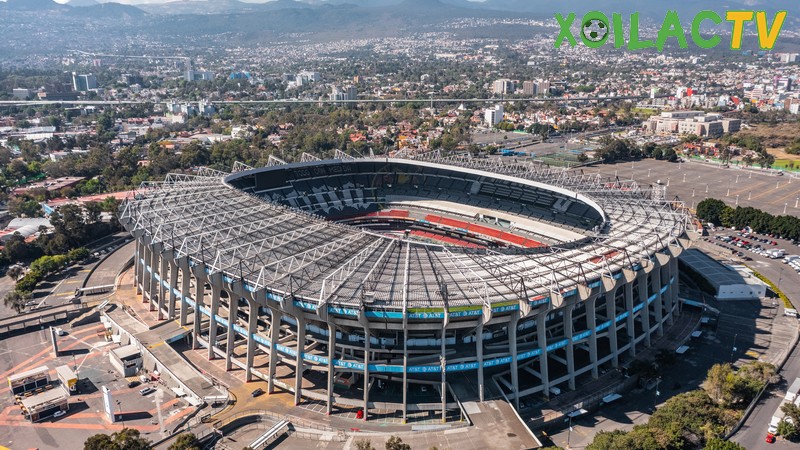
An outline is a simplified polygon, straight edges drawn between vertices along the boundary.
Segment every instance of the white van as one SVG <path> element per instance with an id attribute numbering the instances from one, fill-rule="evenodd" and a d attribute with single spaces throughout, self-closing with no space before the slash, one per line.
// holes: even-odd
<path id="1" fill-rule="evenodd" d="M 557 396 L 561 394 L 561 392 L 560 388 L 559 388 L 555 386 L 549 388 L 549 392 L 551 395 L 552 396 Z"/>

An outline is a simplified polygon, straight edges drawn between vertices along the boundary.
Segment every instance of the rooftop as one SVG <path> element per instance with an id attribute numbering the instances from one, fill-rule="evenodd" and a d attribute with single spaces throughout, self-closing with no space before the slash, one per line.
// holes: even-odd
<path id="1" fill-rule="evenodd" d="M 757 284 L 762 282 L 753 276 L 751 271 L 743 266 L 732 266 L 726 265 L 714 259 L 699 249 L 689 249 L 680 254 L 680 261 L 688 265 L 692 270 L 703 275 L 713 286 L 718 292 L 720 286 L 750 284 Z"/>

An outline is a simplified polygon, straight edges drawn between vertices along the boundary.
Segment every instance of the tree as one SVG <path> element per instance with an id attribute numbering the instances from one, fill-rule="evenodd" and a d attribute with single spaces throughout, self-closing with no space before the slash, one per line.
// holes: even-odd
<path id="1" fill-rule="evenodd" d="M 25 306 L 26 296 L 16 290 L 12 290 L 5 295 L 3 300 L 6 307 L 14 309 L 18 314 L 21 313 Z"/>
<path id="2" fill-rule="evenodd" d="M 6 273 L 10 277 L 15 281 L 16 281 L 25 274 L 25 269 L 18 265 L 14 265 L 9 268 Z"/>
<path id="3" fill-rule="evenodd" d="M 100 221 L 100 217 L 103 211 L 103 205 L 99 202 L 92 201 L 84 202 L 84 207 L 86 211 L 86 218 L 88 223 L 96 223 Z"/>
<path id="4" fill-rule="evenodd" d="M 791 418 L 793 423 L 800 424 L 800 407 L 793 403 L 786 403 L 781 406 L 781 410 L 785 413 L 787 417 Z"/>
<path id="5" fill-rule="evenodd" d="M 191 433 L 183 433 L 176 438 L 175 442 L 171 444 L 168 448 L 168 450 L 200 450 L 200 444 L 195 434 Z"/>
<path id="6" fill-rule="evenodd" d="M 721 439 L 716 437 L 708 440 L 704 450 L 746 450 L 745 448 L 737 443 Z"/>
<path id="7" fill-rule="evenodd" d="M 404 443 L 400 437 L 394 436 L 390 436 L 385 445 L 385 450 L 412 450 L 409 444 Z"/>
<path id="8" fill-rule="evenodd" d="M 705 380 L 702 386 L 710 398 L 719 404 L 723 404 L 730 400 L 730 394 L 733 389 L 734 381 L 734 373 L 731 364 L 715 364 L 708 372 Z"/>
<path id="9" fill-rule="evenodd" d="M 710 198 L 698 203 L 696 212 L 699 219 L 704 222 L 707 222 L 719 225 L 723 223 L 722 219 L 724 211 L 730 208 L 721 200 Z"/>
<path id="10" fill-rule="evenodd" d="M 800 437 L 800 431 L 797 426 L 784 420 L 779 423 L 776 432 L 776 434 L 783 437 L 788 440 L 795 441 Z"/>
<path id="11" fill-rule="evenodd" d="M 374 446 L 372 444 L 370 440 L 366 439 L 361 439 L 357 441 L 356 440 L 355 445 L 357 450 L 376 450 Z"/>
<path id="12" fill-rule="evenodd" d="M 36 217 L 41 217 L 43 213 L 40 203 L 35 200 L 24 197 L 12 197 L 8 204 L 9 213 L 17 217 L 27 217 L 31 218 Z"/>
<path id="13" fill-rule="evenodd" d="M 99 434 L 89 437 L 84 444 L 84 450 L 151 450 L 151 444 L 149 440 L 141 437 L 139 431 L 131 428 L 124 428 L 124 429 L 111 435 Z"/>
<path id="14" fill-rule="evenodd" d="M 76 262 L 84 260 L 89 257 L 90 253 L 89 250 L 84 247 L 81 247 L 69 250 L 66 256 L 70 262 Z"/>

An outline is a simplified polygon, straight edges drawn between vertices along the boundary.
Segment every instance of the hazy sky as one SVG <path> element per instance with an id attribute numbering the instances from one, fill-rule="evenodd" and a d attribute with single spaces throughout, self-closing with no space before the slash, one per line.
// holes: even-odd
<path id="1" fill-rule="evenodd" d="M 96 2 L 101 3 L 112 2 L 124 4 L 130 4 L 134 5 L 139 4 L 158 4 L 167 3 L 171 1 L 177 1 L 175 0 L 95 0 Z M 273 0 L 238 0 L 246 3 L 266 3 Z M 68 3 L 68 0 L 53 0 L 59 3 Z M 192 0 L 195 1 L 215 1 L 213 0 Z M 480 2 L 484 0 L 469 0 Z"/>
<path id="2" fill-rule="evenodd" d="M 112 2 L 124 4 L 130 4 L 134 5 L 139 4 L 154 4 L 167 3 L 174 0 L 95 0 L 96 2 L 101 3 Z M 247 3 L 265 3 L 274 0 L 238 0 Z M 68 3 L 68 0 L 53 0 L 59 3 Z M 213 0 L 192 0 L 195 1 L 215 1 Z"/>

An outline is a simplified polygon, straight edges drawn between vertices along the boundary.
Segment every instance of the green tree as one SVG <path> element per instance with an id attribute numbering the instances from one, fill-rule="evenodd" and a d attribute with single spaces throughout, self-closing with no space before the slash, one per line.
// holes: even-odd
<path id="1" fill-rule="evenodd" d="M 722 225 L 722 217 L 725 210 L 730 208 L 721 200 L 711 198 L 707 198 L 698 203 L 696 211 L 697 217 L 702 221 L 712 223 L 716 225 Z"/>
<path id="2" fill-rule="evenodd" d="M 729 364 L 715 364 L 709 370 L 706 378 L 702 385 L 709 397 L 719 404 L 724 404 L 730 400 L 730 395 L 735 383 L 735 378 L 732 366 Z"/>
<path id="3" fill-rule="evenodd" d="M 11 308 L 15 310 L 18 314 L 22 312 L 25 303 L 27 298 L 24 294 L 15 290 L 11 290 L 4 296 L 3 300 L 4 304 L 7 308 Z"/>
<path id="4" fill-rule="evenodd" d="M 92 201 L 84 202 L 84 208 L 86 211 L 86 221 L 89 223 L 96 223 L 100 221 L 100 218 L 103 211 L 103 204 L 99 202 Z"/>
<path id="5" fill-rule="evenodd" d="M 361 439 L 357 441 L 356 440 L 355 445 L 357 450 L 376 450 L 374 446 L 372 444 L 370 440 L 366 439 Z"/>
<path id="6" fill-rule="evenodd" d="M 7 270 L 6 274 L 14 280 L 15 282 L 21 277 L 25 274 L 25 272 L 24 268 L 18 265 L 13 265 Z"/>
<path id="7" fill-rule="evenodd" d="M 796 424 L 800 424 L 800 407 L 793 403 L 786 403 L 781 406 L 781 410 L 785 413 L 787 417 L 791 418 L 792 422 Z"/>
<path id="8" fill-rule="evenodd" d="M 800 429 L 795 425 L 784 420 L 779 423 L 776 432 L 776 434 L 783 437 L 788 440 L 793 441 L 797 440 L 800 436 Z"/>
<path id="9" fill-rule="evenodd" d="M 716 437 L 708 440 L 704 450 L 746 450 L 744 447 L 734 442 L 728 441 Z"/>
<path id="10" fill-rule="evenodd" d="M 151 444 L 149 440 L 141 437 L 139 431 L 131 428 L 124 428 L 124 429 L 111 435 L 101 434 L 97 434 L 90 437 L 84 442 L 84 450 L 151 450 Z"/>
<path id="11" fill-rule="evenodd" d="M 171 444 L 168 448 L 168 450 L 200 450 L 200 444 L 195 434 L 191 433 L 183 433 L 176 438 L 175 442 Z"/>
<path id="12" fill-rule="evenodd" d="M 396 436 L 390 436 L 385 445 L 385 450 L 412 450 L 409 444 L 404 443 L 400 437 Z"/>
<path id="13" fill-rule="evenodd" d="M 90 253 L 89 250 L 84 247 L 81 247 L 69 250 L 66 256 L 72 262 L 77 262 L 82 261 L 89 257 Z"/>

